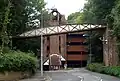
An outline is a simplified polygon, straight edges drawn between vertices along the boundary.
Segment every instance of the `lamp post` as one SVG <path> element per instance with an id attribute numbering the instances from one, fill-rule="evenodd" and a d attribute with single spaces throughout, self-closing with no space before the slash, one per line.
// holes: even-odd
<path id="1" fill-rule="evenodd" d="M 89 56 L 90 58 L 90 62 L 89 63 L 93 62 L 92 61 L 92 49 L 91 38 L 92 31 L 90 31 L 90 35 L 89 39 L 90 43 L 90 52 Z"/>
<path id="2" fill-rule="evenodd" d="M 90 31 L 90 36 L 89 34 L 85 34 L 82 36 L 87 37 L 89 38 L 89 57 L 88 64 L 92 62 L 92 48 L 91 39 L 91 35 L 92 31 Z"/>
<path id="3" fill-rule="evenodd" d="M 41 31 L 41 76 L 43 76 L 43 35 Z M 43 12 L 41 10 L 41 30 L 43 27 Z"/>
<path id="4" fill-rule="evenodd" d="M 41 31 L 41 76 L 43 76 L 43 33 Z M 41 13 L 41 19 L 40 26 L 41 24 L 41 29 L 44 28 L 44 20 L 43 22 L 44 18 L 43 20 L 44 10 L 42 10 Z M 53 10 L 51 9 L 46 9 L 49 10 Z M 55 13 L 55 15 L 56 15 L 56 14 Z"/>

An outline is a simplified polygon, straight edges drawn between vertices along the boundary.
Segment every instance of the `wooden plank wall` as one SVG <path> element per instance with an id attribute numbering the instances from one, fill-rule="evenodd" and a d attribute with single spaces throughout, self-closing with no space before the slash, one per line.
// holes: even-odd
<path id="1" fill-rule="evenodd" d="M 87 59 L 87 55 L 68 55 L 68 59 L 66 60 L 70 61 L 68 60 L 72 61 L 70 60 L 75 61 L 86 61 Z"/>
<path id="2" fill-rule="evenodd" d="M 74 38 L 70 39 L 69 37 L 68 42 L 86 42 L 86 39 L 84 38 Z"/>
<path id="3" fill-rule="evenodd" d="M 73 45 L 72 46 L 68 46 L 68 51 L 77 51 L 75 52 L 79 51 L 77 52 L 82 51 L 87 51 L 86 47 L 81 45 L 77 46 Z"/>

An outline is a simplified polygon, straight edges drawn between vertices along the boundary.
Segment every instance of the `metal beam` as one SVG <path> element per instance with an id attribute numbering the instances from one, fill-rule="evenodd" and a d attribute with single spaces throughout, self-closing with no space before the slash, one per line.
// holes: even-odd
<path id="1" fill-rule="evenodd" d="M 24 33 L 20 35 L 17 36 L 22 37 L 32 37 L 41 36 L 41 34 L 44 35 L 50 35 L 64 33 L 76 32 L 85 31 L 90 31 L 95 30 L 104 29 L 108 26 L 99 25 L 85 24 L 78 24 L 80 25 L 76 24 L 77 25 L 65 24 L 67 25 L 56 26 L 44 28 L 41 28 L 29 31 Z"/>

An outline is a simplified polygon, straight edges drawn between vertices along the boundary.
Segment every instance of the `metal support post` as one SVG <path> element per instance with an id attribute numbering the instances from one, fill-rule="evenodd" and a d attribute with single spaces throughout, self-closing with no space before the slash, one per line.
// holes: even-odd
<path id="1" fill-rule="evenodd" d="M 41 32 L 41 76 L 43 76 L 43 36 Z M 43 12 L 41 12 L 41 28 L 43 28 Z"/>
<path id="2" fill-rule="evenodd" d="M 93 62 L 92 61 L 92 49 L 91 38 L 92 31 L 90 31 L 90 41 L 89 39 L 90 43 L 90 50 L 89 59 L 89 63 Z"/>

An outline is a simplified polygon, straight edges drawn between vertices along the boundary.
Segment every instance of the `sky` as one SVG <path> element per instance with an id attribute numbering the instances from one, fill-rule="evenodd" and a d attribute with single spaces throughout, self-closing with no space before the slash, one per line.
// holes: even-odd
<path id="1" fill-rule="evenodd" d="M 66 17 L 72 13 L 79 11 L 84 7 L 84 3 L 87 1 L 83 0 L 45 0 L 46 4 L 47 2 L 46 8 L 57 8 L 60 13 L 65 15 Z"/>

